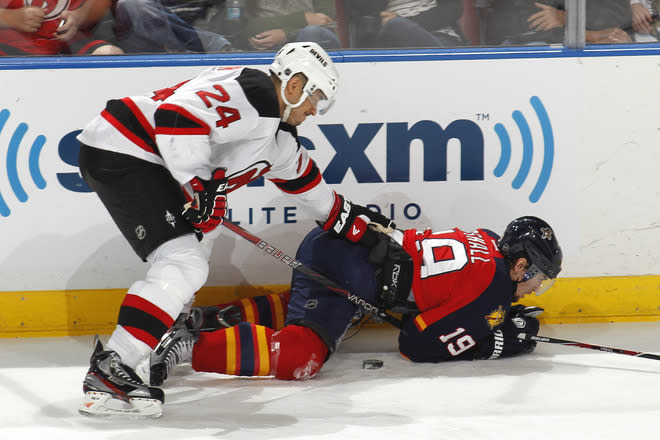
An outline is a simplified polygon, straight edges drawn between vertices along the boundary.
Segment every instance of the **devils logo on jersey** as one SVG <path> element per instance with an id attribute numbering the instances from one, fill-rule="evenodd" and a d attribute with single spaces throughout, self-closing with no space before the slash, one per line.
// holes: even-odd
<path id="1" fill-rule="evenodd" d="M 70 0 L 57 0 L 53 1 L 45 0 L 24 0 L 25 7 L 33 6 L 36 7 L 40 7 L 44 10 L 45 14 L 44 21 L 48 20 L 52 20 L 60 15 L 62 11 L 68 9 L 71 2 Z"/>
<path id="2" fill-rule="evenodd" d="M 28 7 L 37 7 L 42 8 L 45 14 L 41 27 L 32 35 L 48 38 L 52 38 L 56 33 L 61 21 L 61 13 L 66 10 L 72 10 L 78 8 L 82 4 L 82 0 L 11 0 L 9 4 L 9 9 Z"/>
<path id="3" fill-rule="evenodd" d="M 267 172 L 272 167 L 267 161 L 259 161 L 241 171 L 235 172 L 228 177 L 228 183 L 226 192 L 229 193 L 240 187 L 246 185 L 252 181 L 255 180 Z"/>

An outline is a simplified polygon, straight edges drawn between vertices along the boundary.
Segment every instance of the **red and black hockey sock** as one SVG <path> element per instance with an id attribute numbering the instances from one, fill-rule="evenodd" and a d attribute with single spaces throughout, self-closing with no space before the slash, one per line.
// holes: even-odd
<path id="1" fill-rule="evenodd" d="M 154 349 L 163 335 L 174 323 L 174 319 L 160 308 L 149 301 L 136 295 L 131 294 L 127 294 L 122 302 L 119 313 L 118 322 L 124 329 L 137 339 L 143 342 Z"/>

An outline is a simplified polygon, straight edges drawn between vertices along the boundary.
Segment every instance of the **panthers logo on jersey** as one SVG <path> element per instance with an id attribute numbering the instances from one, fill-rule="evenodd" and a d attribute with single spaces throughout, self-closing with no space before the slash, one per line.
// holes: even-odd
<path id="1" fill-rule="evenodd" d="M 501 304 L 498 308 L 487 315 L 485 317 L 487 323 L 491 329 L 491 330 L 503 323 L 505 316 L 505 312 Z"/>

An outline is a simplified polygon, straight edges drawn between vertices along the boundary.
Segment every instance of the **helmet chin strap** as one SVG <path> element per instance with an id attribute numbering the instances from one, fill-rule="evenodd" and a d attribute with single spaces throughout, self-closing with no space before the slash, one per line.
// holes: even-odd
<path id="1" fill-rule="evenodd" d="M 285 90 L 287 83 L 288 85 L 288 79 L 285 83 L 284 80 L 281 85 L 281 97 L 286 106 L 285 107 L 283 114 L 281 118 L 281 121 L 286 123 L 290 115 L 292 109 L 299 107 L 303 103 L 306 98 L 305 93 L 303 92 L 298 102 L 295 104 L 290 103 L 286 97 Z"/>

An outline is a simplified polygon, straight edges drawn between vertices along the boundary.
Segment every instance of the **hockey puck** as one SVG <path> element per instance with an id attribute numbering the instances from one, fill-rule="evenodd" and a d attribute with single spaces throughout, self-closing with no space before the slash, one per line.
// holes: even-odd
<path id="1" fill-rule="evenodd" d="M 362 369 L 374 370 L 377 369 L 381 368 L 384 364 L 385 363 L 381 360 L 375 359 L 368 359 L 363 361 L 362 365 Z"/>

